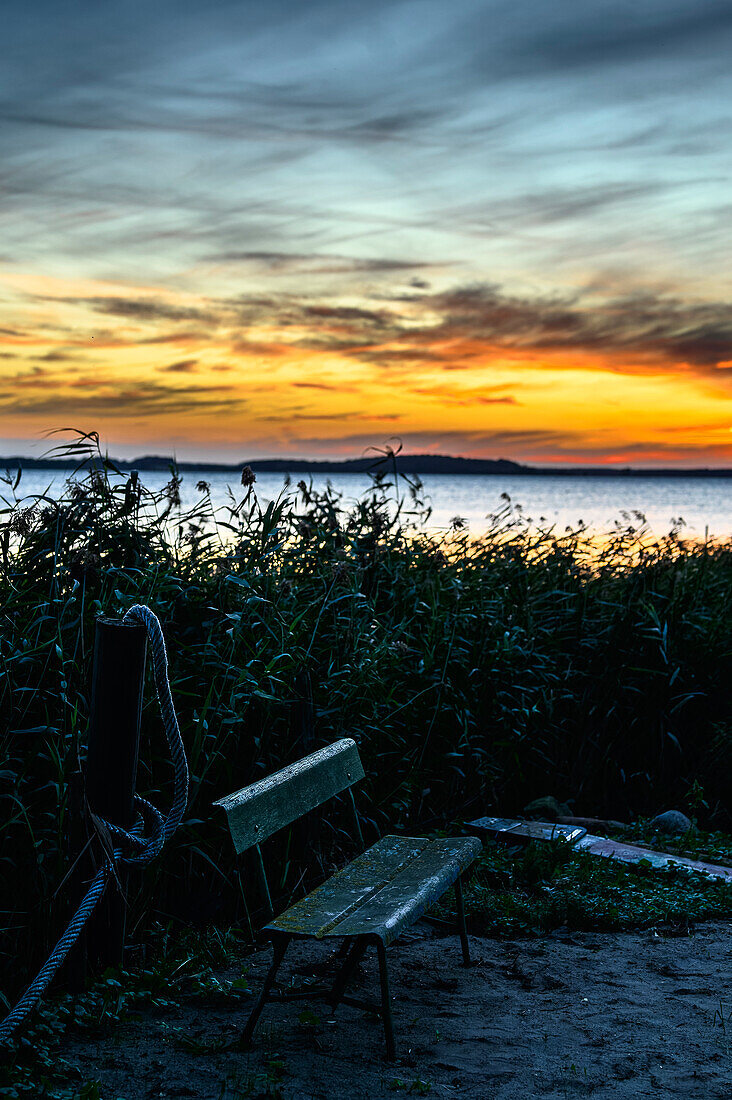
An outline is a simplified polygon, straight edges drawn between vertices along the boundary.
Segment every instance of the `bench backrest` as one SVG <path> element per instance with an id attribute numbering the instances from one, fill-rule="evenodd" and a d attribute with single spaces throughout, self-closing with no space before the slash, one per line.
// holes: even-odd
<path id="1" fill-rule="evenodd" d="M 365 776 L 355 742 L 349 737 L 322 749 L 216 802 L 226 813 L 235 849 L 238 854 L 261 843 L 278 830 L 292 823 L 309 811 L 350 787 Z"/>

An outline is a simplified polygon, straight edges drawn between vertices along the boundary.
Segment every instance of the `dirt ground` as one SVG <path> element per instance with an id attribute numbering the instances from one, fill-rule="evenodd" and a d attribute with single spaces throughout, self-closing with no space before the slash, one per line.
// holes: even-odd
<path id="1" fill-rule="evenodd" d="M 458 940 L 421 924 L 390 949 L 392 990 L 399 1059 L 392 1065 L 385 1061 L 381 1020 L 360 1010 L 341 1005 L 333 1020 L 318 999 L 266 1006 L 251 1054 L 211 1051 L 206 1044 L 236 1037 L 251 998 L 245 997 L 228 1007 L 221 999 L 148 1014 L 98 1042 L 79 1042 L 63 1052 L 90 1079 L 100 1079 L 104 1100 L 194 1097 L 206 1100 L 236 1100 L 240 1097 L 281 1097 L 285 1100 L 357 1100 L 404 1095 L 485 1100 L 562 1100 L 590 1095 L 596 1098 L 679 1097 L 706 1100 L 732 1100 L 732 922 L 699 925 L 691 935 L 668 935 L 660 929 L 626 934 L 572 934 L 562 931 L 538 939 L 507 942 L 471 938 L 474 966 L 463 969 Z M 336 965 L 328 946 L 301 942 L 290 949 L 283 968 L 283 982 L 299 981 Z M 349 992 L 370 1000 L 379 997 L 376 955 L 370 951 Z M 271 954 L 265 950 L 253 955 L 249 981 L 257 990 Z M 198 1054 L 181 1048 L 182 1034 L 200 1046 Z"/>

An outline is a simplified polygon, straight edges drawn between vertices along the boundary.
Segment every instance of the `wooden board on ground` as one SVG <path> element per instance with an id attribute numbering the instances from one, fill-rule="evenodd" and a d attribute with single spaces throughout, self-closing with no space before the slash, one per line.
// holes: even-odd
<path id="1" fill-rule="evenodd" d="M 713 864 L 678 855 L 660 852 L 616 840 L 587 833 L 586 828 L 547 822 L 523 821 L 516 819 L 485 817 L 467 823 L 466 827 L 483 839 L 488 837 L 508 843 L 527 843 L 531 841 L 551 841 L 561 837 L 578 850 L 596 856 L 636 866 L 649 866 L 654 869 L 680 868 L 732 883 L 732 867 Z"/>
<path id="2" fill-rule="evenodd" d="M 573 845 L 586 835 L 586 828 L 578 826 L 564 825 L 548 822 L 524 821 L 517 819 L 483 817 L 467 823 L 467 828 L 483 839 L 489 837 L 506 842 L 527 843 L 531 841 L 548 841 L 561 839 Z"/>
<path id="3" fill-rule="evenodd" d="M 597 856 L 611 859 L 628 864 L 643 865 L 649 864 L 653 869 L 665 869 L 676 867 L 702 874 L 706 876 L 732 882 L 732 867 L 716 865 L 678 855 L 664 853 L 589 834 L 587 834 L 576 844 L 576 848 Z"/>

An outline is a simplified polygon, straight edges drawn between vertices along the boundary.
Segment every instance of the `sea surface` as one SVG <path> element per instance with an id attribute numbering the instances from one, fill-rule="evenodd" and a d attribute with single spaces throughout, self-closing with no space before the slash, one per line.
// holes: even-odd
<path id="1" fill-rule="evenodd" d="M 642 513 L 652 534 L 665 535 L 680 518 L 689 537 L 732 538 L 732 478 L 519 475 L 424 475 L 424 491 L 433 509 L 427 525 L 433 529 L 448 529 L 455 517 L 462 517 L 473 534 L 480 534 L 490 523 L 489 517 L 505 506 L 504 493 L 532 526 L 554 527 L 558 533 L 581 522 L 597 533 L 610 533 L 618 521 L 639 524 L 633 513 Z M 182 506 L 187 509 L 202 497 L 196 483 L 204 480 L 210 485 L 213 504 L 224 506 L 232 497 L 240 499 L 243 491 L 235 475 L 191 471 L 184 473 L 181 485 Z M 35 494 L 59 495 L 67 475 L 60 471 L 26 471 L 16 492 L 30 503 Z M 350 473 L 316 477 L 311 481 L 317 489 L 329 481 L 347 506 L 368 490 L 370 483 L 368 476 Z M 294 493 L 299 479 L 310 483 L 310 475 L 294 474 L 289 489 L 285 488 L 283 474 L 259 473 L 255 487 L 260 502 L 265 503 L 284 491 Z M 141 474 L 144 484 L 153 491 L 162 488 L 170 477 L 166 473 L 148 472 Z M 0 485 L 0 496 L 10 499 L 9 489 Z M 407 486 L 403 481 L 401 491 L 407 496 Z"/>

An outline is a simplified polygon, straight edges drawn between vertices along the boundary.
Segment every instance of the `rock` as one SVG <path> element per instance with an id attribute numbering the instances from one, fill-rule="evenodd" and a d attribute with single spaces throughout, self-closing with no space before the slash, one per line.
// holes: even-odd
<path id="1" fill-rule="evenodd" d="M 677 835 L 687 833 L 692 827 L 692 822 L 686 815 L 679 811 L 675 810 L 669 810 L 654 817 L 650 823 L 651 827 L 660 832 L 668 834 Z"/>
<path id="2" fill-rule="evenodd" d="M 530 819 L 541 820 L 552 822 L 556 822 L 559 818 L 569 816 L 571 812 L 569 806 L 559 802 L 552 796 L 546 796 L 534 800 L 525 807 L 523 812 L 526 817 Z"/>

